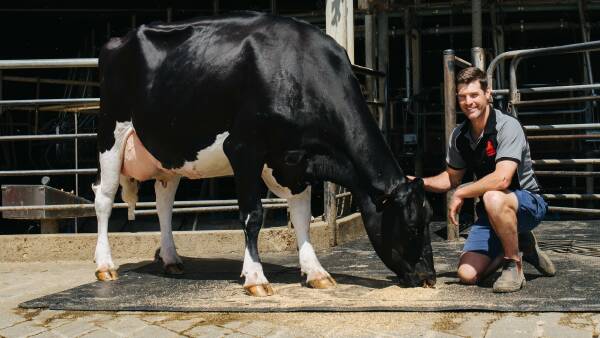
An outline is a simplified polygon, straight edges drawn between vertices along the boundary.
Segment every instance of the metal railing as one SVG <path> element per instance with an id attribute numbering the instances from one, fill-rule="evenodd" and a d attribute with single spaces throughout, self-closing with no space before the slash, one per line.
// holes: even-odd
<path id="1" fill-rule="evenodd" d="M 75 181 L 75 195 L 79 197 L 79 175 L 90 175 L 98 173 L 96 168 L 79 168 L 78 139 L 92 139 L 96 137 L 97 133 L 78 133 L 77 126 L 79 111 L 99 107 L 100 98 L 62 98 L 56 99 L 0 100 L 0 108 L 5 107 L 17 108 L 32 107 L 46 106 L 57 105 L 74 114 L 75 133 L 71 134 L 21 135 L 6 135 L 0 136 L 0 142 L 64 140 L 75 140 L 74 168 L 37 170 L 10 170 L 0 171 L 0 177 L 32 176 L 37 175 L 74 175 Z M 98 58 L 80 58 L 78 59 L 47 59 L 25 60 L 0 60 L 0 70 L 15 69 L 79 68 L 93 68 L 98 66 Z M 175 201 L 173 213 L 196 213 L 238 211 L 237 200 L 206 200 L 204 201 Z M 336 218 L 344 215 L 344 211 L 348 210 L 351 203 L 351 192 L 337 191 L 330 192 L 325 190 L 326 214 Z M 94 208 L 93 204 L 61 204 L 59 205 L 0 206 L 0 211 L 63 210 L 86 210 Z M 352 69 L 355 73 L 373 77 L 385 78 L 385 73 L 362 66 L 352 65 Z M 270 198 L 261 200 L 265 209 L 278 209 L 288 207 L 285 199 Z M 43 83 L 66 85 L 92 85 L 97 86 L 97 82 L 87 81 L 77 81 L 53 79 L 44 79 Z M 35 78 L 11 77 L 0 75 L 0 81 L 4 80 L 37 83 L 42 83 L 40 79 Z M 372 98 L 366 103 L 384 111 L 387 107 L 387 101 L 383 95 L 383 99 Z M 155 202 L 137 202 L 135 208 L 155 208 Z M 156 214 L 156 209 L 135 210 L 135 215 L 149 215 Z M 128 208 L 127 203 L 114 203 L 114 208 Z"/>

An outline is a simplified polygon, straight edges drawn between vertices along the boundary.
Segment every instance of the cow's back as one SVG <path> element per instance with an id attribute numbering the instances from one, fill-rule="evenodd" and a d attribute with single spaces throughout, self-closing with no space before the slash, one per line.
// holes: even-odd
<path id="1" fill-rule="evenodd" d="M 293 19 L 248 13 L 230 17 L 193 20 L 176 24 L 158 24 L 143 26 L 114 43 L 106 45 L 100 59 L 102 77 L 102 115 L 114 129 L 114 121 L 132 121 L 137 134 L 144 145 L 167 169 L 179 168 L 187 161 L 193 161 L 200 150 L 214 143 L 217 135 L 228 132 L 231 138 L 241 140 L 264 141 L 274 154 L 310 147 L 306 143 L 319 144 L 322 138 L 344 137 L 356 119 L 371 119 L 350 67 L 345 51 L 330 38 L 313 26 Z M 112 133 L 109 127 L 103 129 L 105 133 Z M 110 148 L 110 142 L 105 141 L 105 149 Z"/>

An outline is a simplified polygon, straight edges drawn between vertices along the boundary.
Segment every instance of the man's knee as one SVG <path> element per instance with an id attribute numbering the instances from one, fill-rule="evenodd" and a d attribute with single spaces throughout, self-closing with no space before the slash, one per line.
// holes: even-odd
<path id="1" fill-rule="evenodd" d="M 472 266 L 468 264 L 463 264 L 459 266 L 457 273 L 459 278 L 462 283 L 473 285 L 471 284 L 476 284 L 478 279 L 478 273 L 476 269 Z"/>
<path id="2" fill-rule="evenodd" d="M 484 202 L 485 208 L 488 215 L 492 215 L 496 214 L 500 212 L 506 211 L 506 208 L 511 208 L 511 205 L 508 194 L 502 191 L 492 190 L 493 191 L 488 191 L 484 193 L 482 198 Z"/>

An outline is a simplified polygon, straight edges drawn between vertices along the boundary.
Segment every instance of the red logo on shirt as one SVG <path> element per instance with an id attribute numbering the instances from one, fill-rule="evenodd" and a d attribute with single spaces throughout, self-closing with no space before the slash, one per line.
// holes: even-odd
<path id="1" fill-rule="evenodd" d="M 491 140 L 488 140 L 486 147 L 486 153 L 488 157 L 490 157 L 496 155 L 496 149 L 495 149 Z"/>

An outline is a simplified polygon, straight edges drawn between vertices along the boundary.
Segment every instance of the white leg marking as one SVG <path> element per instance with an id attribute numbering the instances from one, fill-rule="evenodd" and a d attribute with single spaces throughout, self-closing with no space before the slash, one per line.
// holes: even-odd
<path id="1" fill-rule="evenodd" d="M 115 268 L 112 258 L 110 246 L 108 238 L 108 223 L 112 210 L 115 195 L 118 189 L 121 168 L 122 164 L 123 144 L 128 133 L 132 127 L 131 122 L 117 122 L 114 133 L 115 139 L 115 143 L 111 149 L 100 154 L 99 158 L 101 173 L 99 185 L 93 185 L 92 188 L 95 194 L 95 208 L 97 217 L 98 229 L 98 235 L 97 244 L 95 252 L 95 261 L 97 265 L 97 271 L 107 271 Z"/>
<path id="2" fill-rule="evenodd" d="M 269 283 L 266 277 L 265 277 L 261 263 L 254 261 L 246 247 L 245 252 L 243 266 L 242 271 L 242 275 L 245 279 L 244 286 L 250 286 L 254 285 L 267 284 Z"/>
<path id="3" fill-rule="evenodd" d="M 165 266 L 175 264 L 182 263 L 181 258 L 177 255 L 174 241 L 172 233 L 172 209 L 176 191 L 180 180 L 180 176 L 176 176 L 167 181 L 165 185 L 160 181 L 156 180 L 154 185 L 155 189 L 157 210 L 161 231 L 161 241 L 160 254 Z"/>
<path id="4" fill-rule="evenodd" d="M 305 189 L 301 194 L 293 195 L 289 189 L 278 184 L 272 174 L 272 169 L 265 166 L 262 175 L 264 182 L 271 191 L 280 198 L 287 198 L 291 221 L 294 227 L 297 238 L 297 243 L 299 251 L 299 257 L 301 272 L 307 275 L 307 281 L 323 279 L 330 276 L 328 272 L 323 268 L 318 259 L 310 242 L 310 233 L 311 207 L 310 203 L 311 191 L 310 186 Z"/>

